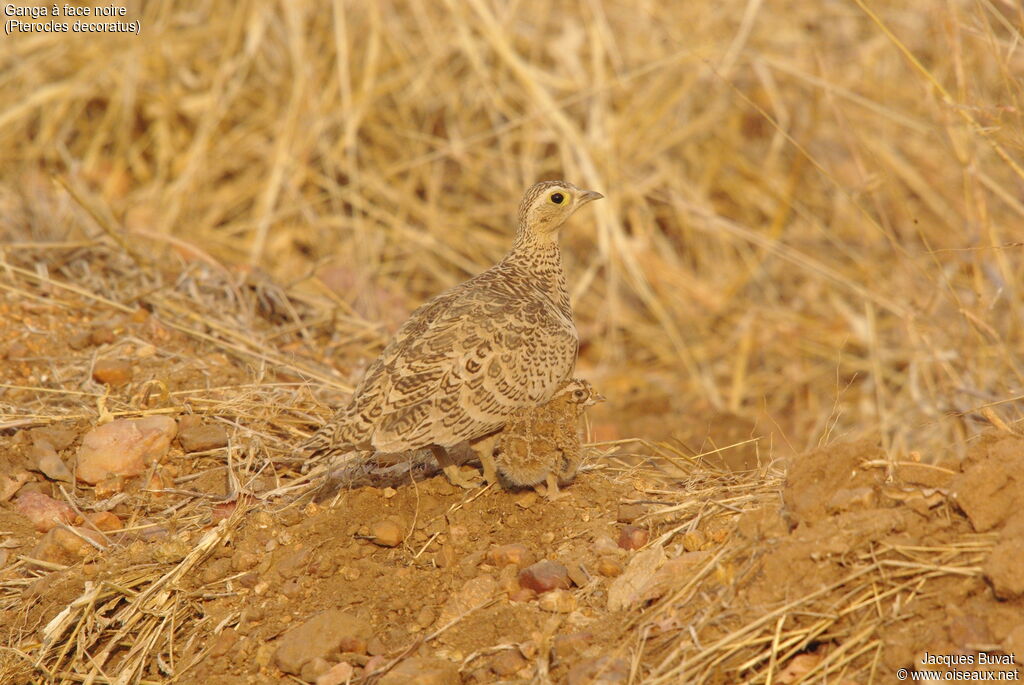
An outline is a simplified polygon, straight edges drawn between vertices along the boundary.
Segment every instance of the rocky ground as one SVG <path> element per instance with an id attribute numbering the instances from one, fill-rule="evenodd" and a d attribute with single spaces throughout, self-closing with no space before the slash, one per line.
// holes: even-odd
<path id="1" fill-rule="evenodd" d="M 287 368 L 275 374 L 216 337 L 217 325 L 186 329 L 166 305 L 118 309 L 81 293 L 30 282 L 1 303 L 2 398 L 5 410 L 0 436 L 0 606 L 1 682 L 273 682 L 490 683 L 861 682 L 892 682 L 897 669 L 920 667 L 927 654 L 1003 657 L 1024 653 L 1024 518 L 1024 439 L 1007 426 L 976 440 L 965 460 L 937 454 L 891 461 L 874 444 L 834 445 L 791 459 L 786 473 L 771 467 L 735 472 L 652 445 L 593 445 L 583 472 L 561 500 L 547 501 L 532 492 L 453 489 L 442 477 L 317 492 L 294 451 L 310 427 L 308 387 Z M 984 670 L 1016 673 L 1016 664 L 985 665 Z"/>

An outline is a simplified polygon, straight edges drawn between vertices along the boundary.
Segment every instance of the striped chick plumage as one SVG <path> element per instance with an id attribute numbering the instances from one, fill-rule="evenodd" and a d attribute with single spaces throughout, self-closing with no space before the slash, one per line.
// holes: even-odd
<path id="1" fill-rule="evenodd" d="M 512 487 L 538 486 L 544 482 L 547 486 L 546 495 L 551 499 L 559 496 L 559 486 L 571 484 L 583 459 L 579 433 L 579 421 L 587 407 L 604 400 L 586 380 L 575 378 L 565 383 L 547 403 L 539 406 L 522 408 L 513 413 L 499 434 L 494 455 L 498 475 L 502 483 Z"/>

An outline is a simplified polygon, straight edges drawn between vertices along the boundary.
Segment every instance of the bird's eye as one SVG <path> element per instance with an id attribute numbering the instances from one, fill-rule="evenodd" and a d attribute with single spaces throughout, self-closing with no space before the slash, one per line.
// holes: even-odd
<path id="1" fill-rule="evenodd" d="M 564 195 L 559 192 L 555 192 L 550 197 L 551 201 L 555 204 L 561 204 L 564 200 Z"/>
<path id="2" fill-rule="evenodd" d="M 586 393 L 582 390 L 576 390 L 578 391 L 574 391 L 574 396 L 576 400 L 581 401 L 585 399 Z"/>

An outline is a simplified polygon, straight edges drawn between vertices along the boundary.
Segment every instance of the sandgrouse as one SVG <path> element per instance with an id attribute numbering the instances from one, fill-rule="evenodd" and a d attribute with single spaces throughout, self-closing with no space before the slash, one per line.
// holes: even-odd
<path id="1" fill-rule="evenodd" d="M 577 356 L 578 341 L 558 244 L 559 227 L 580 207 L 604 196 L 563 181 L 540 182 L 527 190 L 518 209 L 515 237 L 512 248 L 498 264 L 428 301 L 413 312 L 358 383 L 349 405 L 311 437 L 306 446 L 311 456 L 327 456 L 357 449 L 393 453 L 430 448 L 453 484 L 472 488 L 479 484 L 463 477 L 446 449 L 468 441 L 480 459 L 487 482 L 497 479 L 492 454 L 496 433 L 518 409 L 546 404 L 572 374 Z"/>
<path id="2" fill-rule="evenodd" d="M 517 487 L 537 486 L 546 482 L 547 487 L 546 496 L 551 500 L 559 496 L 559 485 L 566 485 L 574 479 L 582 458 L 578 428 L 579 421 L 585 408 L 603 400 L 603 396 L 596 394 L 588 380 L 572 379 L 563 385 L 550 401 L 541 406 L 520 408 L 509 418 L 498 436 L 494 454 L 494 460 L 499 478 L 506 485 Z"/>

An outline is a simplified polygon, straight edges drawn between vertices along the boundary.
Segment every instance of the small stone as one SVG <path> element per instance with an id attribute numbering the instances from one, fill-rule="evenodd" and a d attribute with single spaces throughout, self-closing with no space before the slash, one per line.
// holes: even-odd
<path id="1" fill-rule="evenodd" d="M 448 533 L 451 543 L 456 546 L 461 546 L 469 542 L 469 530 L 467 526 L 459 524 L 450 525 Z"/>
<path id="2" fill-rule="evenodd" d="M 992 587 L 995 596 L 1001 600 L 1011 601 L 1020 599 L 1024 594 L 1024 575 L 1020 571 L 1020 562 L 1024 554 L 1024 535 L 1017 536 L 1009 535 L 1004 531 L 999 542 L 986 558 L 982 565 L 982 572 Z"/>
<path id="3" fill-rule="evenodd" d="M 404 536 L 404 532 L 402 526 L 392 519 L 385 519 L 371 524 L 369 534 L 375 544 L 385 547 L 395 547 L 402 543 Z"/>
<path id="4" fill-rule="evenodd" d="M 386 654 L 387 649 L 381 639 L 375 635 L 370 638 L 367 642 L 366 650 L 369 655 L 374 656 Z"/>
<path id="5" fill-rule="evenodd" d="M 296 551 L 289 553 L 284 556 L 276 563 L 274 567 L 278 574 L 283 578 L 293 578 L 301 574 L 305 574 L 306 568 L 310 562 L 310 548 L 305 547 Z"/>
<path id="6" fill-rule="evenodd" d="M 219 424 L 201 424 L 182 428 L 178 434 L 178 441 L 184 451 L 188 453 L 201 452 L 224 447 L 228 444 L 228 436 L 224 427 Z"/>
<path id="7" fill-rule="evenodd" d="M 509 602 L 522 603 L 533 601 L 537 597 L 537 593 L 533 590 L 529 588 L 524 588 L 520 587 L 515 591 L 509 593 Z"/>
<path id="8" fill-rule="evenodd" d="M 238 639 L 238 634 L 236 630 L 230 627 L 224 629 L 221 633 L 215 636 L 210 647 L 209 655 L 216 657 L 221 657 L 228 653 L 234 646 Z"/>
<path id="9" fill-rule="evenodd" d="M 177 429 L 174 419 L 164 416 L 152 416 L 139 419 L 120 419 L 93 429 L 85 435 L 78 453 L 76 472 L 77 478 L 92 485 L 112 476 L 133 476 L 142 474 L 149 464 L 162 458 L 167 452 Z"/>
<path id="10" fill-rule="evenodd" d="M 414 657 L 403 661 L 378 681 L 378 685 L 458 685 L 462 682 L 456 665 L 444 660 Z"/>
<path id="11" fill-rule="evenodd" d="M 371 634 L 371 628 L 367 622 L 339 609 L 331 609 L 318 614 L 287 631 L 280 639 L 274 654 L 274 661 L 282 671 L 295 675 L 301 674 L 303 665 L 317 657 L 325 658 L 338 649 L 344 639 L 354 637 L 367 640 Z"/>
<path id="12" fill-rule="evenodd" d="M 575 597 L 570 591 L 562 589 L 554 589 L 540 596 L 538 601 L 538 605 L 542 610 L 554 613 L 561 613 L 565 614 L 570 613 L 575 610 L 577 605 Z"/>
<path id="13" fill-rule="evenodd" d="M 55 450 L 46 442 L 34 444 L 31 449 L 36 453 L 36 465 L 39 471 L 43 473 L 48 479 L 71 483 L 73 480 L 73 474 L 57 454 Z"/>
<path id="14" fill-rule="evenodd" d="M 581 563 L 571 562 L 567 565 L 567 569 L 570 579 L 574 585 L 581 588 L 586 586 L 590 581 L 590 577 L 584 569 Z"/>
<path id="15" fill-rule="evenodd" d="M 388 663 L 388 659 L 382 654 L 378 654 L 370 657 L 364 666 L 364 674 L 371 674 L 375 671 L 383 667 Z"/>
<path id="16" fill-rule="evenodd" d="M 567 685 L 626 685 L 629 679 L 630 668 L 627 662 L 623 659 L 604 656 L 581 661 L 570 669 L 567 676 Z"/>
<path id="17" fill-rule="evenodd" d="M 642 548 L 649 540 L 649 532 L 644 528 L 632 525 L 627 525 L 622 528 L 618 541 L 618 546 L 623 549 L 630 550 L 634 550 Z"/>
<path id="18" fill-rule="evenodd" d="M 993 637 L 985 618 L 975 614 L 966 614 L 959 616 L 955 616 L 950 623 L 947 628 L 950 639 L 959 651 L 970 652 L 970 645 L 993 644 Z"/>
<path id="19" fill-rule="evenodd" d="M 623 574 L 610 583 L 608 589 L 607 606 L 610 611 L 615 611 L 632 606 L 640 601 L 643 589 L 667 559 L 662 546 L 653 546 L 637 553 L 632 557 Z"/>
<path id="20" fill-rule="evenodd" d="M 29 519 L 36 530 L 42 532 L 47 532 L 59 525 L 75 523 L 77 516 L 76 512 L 66 503 L 37 492 L 24 491 L 15 500 L 15 506 L 18 511 Z"/>
<path id="21" fill-rule="evenodd" d="M 617 521 L 621 523 L 632 523 L 637 519 L 647 513 L 647 508 L 642 504 L 631 504 L 623 503 L 618 505 L 617 514 Z"/>
<path id="22" fill-rule="evenodd" d="M 48 443 L 54 450 L 59 451 L 65 449 L 71 445 L 77 437 L 77 431 L 56 426 L 49 426 L 32 429 L 31 436 L 34 443 Z"/>
<path id="23" fill-rule="evenodd" d="M 346 636 L 339 642 L 338 651 L 342 653 L 346 653 L 350 655 L 365 655 L 367 651 L 367 641 L 361 637 L 353 636 Z"/>
<path id="24" fill-rule="evenodd" d="M 468 578 L 475 576 L 477 572 L 477 567 L 484 561 L 486 554 L 482 549 L 465 555 L 458 560 L 459 572 L 463 577 Z"/>
<path id="25" fill-rule="evenodd" d="M 647 581 L 640 590 L 637 599 L 641 602 L 656 599 L 677 588 L 707 563 L 710 557 L 711 553 L 707 551 L 687 552 L 677 557 L 667 560 Z M 716 566 L 716 573 L 721 569 L 729 568 L 730 564 Z M 645 551 L 635 556 L 640 556 Z"/>
<path id="26" fill-rule="evenodd" d="M 498 568 L 514 564 L 517 568 L 521 569 L 534 563 L 536 557 L 525 545 L 518 543 L 509 544 L 493 547 L 487 552 L 487 561 Z"/>
<path id="27" fill-rule="evenodd" d="M 20 490 L 24 484 L 32 478 L 31 474 L 24 470 L 20 469 L 11 474 L 0 473 L 0 502 L 6 502 Z"/>
<path id="28" fill-rule="evenodd" d="M 682 540 L 684 549 L 688 552 L 699 551 L 704 547 L 707 542 L 706 536 L 700 530 L 693 530 L 685 533 Z"/>
<path id="29" fill-rule="evenodd" d="M 552 643 L 552 655 L 556 663 L 560 663 L 570 659 L 582 653 L 593 641 L 594 637 L 593 633 L 587 632 L 578 632 L 555 637 Z"/>
<path id="30" fill-rule="evenodd" d="M 132 366 L 129 362 L 121 360 L 99 360 L 94 364 L 92 375 L 93 379 L 100 383 L 104 383 L 113 387 L 120 387 L 130 382 L 132 375 Z"/>
<path id="31" fill-rule="evenodd" d="M 506 649 L 491 657 L 489 665 L 490 669 L 498 676 L 507 677 L 511 677 L 527 666 L 529 662 L 516 650 L 512 649 Z"/>
<path id="32" fill-rule="evenodd" d="M 383 489 L 382 495 L 384 499 L 390 499 L 396 496 L 397 492 L 398 491 L 391 487 L 387 487 Z"/>
<path id="33" fill-rule="evenodd" d="M 32 554 L 33 558 L 54 563 L 69 564 L 79 560 L 98 549 L 84 538 L 92 540 L 103 547 L 103 541 L 100 533 L 84 528 L 66 528 L 62 527 L 52 529 L 41 538 L 34 549 Z"/>
<path id="34" fill-rule="evenodd" d="M 211 523 L 216 524 L 225 519 L 229 518 L 234 512 L 237 506 L 237 500 L 230 500 L 232 501 L 221 502 L 216 504 L 211 507 Z"/>
<path id="35" fill-rule="evenodd" d="M 543 560 L 523 569 L 518 576 L 520 586 L 534 591 L 538 593 L 544 593 L 557 588 L 567 589 L 570 585 L 570 580 L 567 568 L 563 565 L 557 562 L 549 560 Z"/>
<path id="36" fill-rule="evenodd" d="M 537 502 L 538 496 L 536 492 L 531 490 L 520 497 L 516 500 L 516 504 L 523 509 L 528 509 Z"/>
<path id="37" fill-rule="evenodd" d="M 227 576 L 231 571 L 231 563 L 230 559 L 215 559 L 206 564 L 203 570 L 201 578 L 204 584 L 210 584 L 218 581 Z"/>
<path id="38" fill-rule="evenodd" d="M 152 559 L 160 563 L 176 563 L 184 559 L 193 548 L 191 544 L 185 540 L 172 538 L 163 541 L 154 547 L 150 552 Z"/>
<path id="39" fill-rule="evenodd" d="M 109 324 L 100 324 L 93 329 L 91 333 L 91 340 L 94 345 L 108 344 L 113 343 L 116 337 L 113 325 Z"/>
<path id="40" fill-rule="evenodd" d="M 346 662 L 339 662 L 316 678 L 315 685 L 343 685 L 353 680 L 355 670 L 352 665 Z"/>
<path id="41" fill-rule="evenodd" d="M 498 582 L 493 576 L 485 574 L 468 580 L 461 588 L 450 596 L 441 609 L 440 614 L 436 622 L 439 626 L 443 626 L 462 615 L 478 608 L 492 599 L 499 589 Z"/>
<path id="42" fill-rule="evenodd" d="M 416 624 L 423 628 L 427 628 L 434 624 L 437 617 L 436 611 L 431 607 L 424 606 L 420 610 L 416 616 Z"/>
<path id="43" fill-rule="evenodd" d="M 591 548 L 596 556 L 615 555 L 619 555 L 623 554 L 622 550 L 618 546 L 616 542 L 611 536 L 602 534 L 595 538 Z"/>
<path id="44" fill-rule="evenodd" d="M 315 657 L 304 664 L 300 672 L 301 679 L 307 682 L 314 682 L 334 665 L 322 657 Z"/>
<path id="45" fill-rule="evenodd" d="M 874 508 L 876 504 L 877 495 L 873 487 L 864 486 L 856 488 L 846 488 L 838 490 L 832 495 L 826 503 L 826 510 L 830 513 L 838 513 L 853 510 L 860 510 Z"/>
<path id="46" fill-rule="evenodd" d="M 500 567 L 498 578 L 499 586 L 499 591 L 510 595 L 521 589 L 518 580 L 518 573 L 520 569 L 513 565 Z"/>
<path id="47" fill-rule="evenodd" d="M 265 668 L 272 662 L 275 651 L 274 643 L 266 642 L 257 647 L 253 660 L 258 667 Z"/>
<path id="48" fill-rule="evenodd" d="M 260 556 L 252 552 L 242 550 L 238 550 L 232 557 L 232 569 L 236 571 L 246 571 L 256 567 L 260 560 Z"/>
<path id="49" fill-rule="evenodd" d="M 122 522 L 118 516 L 108 511 L 103 511 L 86 514 L 86 518 L 89 523 L 97 529 L 104 532 L 110 532 L 122 529 Z"/>
<path id="50" fill-rule="evenodd" d="M 69 347 L 75 351 L 84 349 L 92 344 L 91 335 L 90 331 L 81 331 L 67 339 Z"/>
<path id="51" fill-rule="evenodd" d="M 199 426 L 203 425 L 203 419 L 201 415 L 193 414 L 183 414 L 178 419 L 179 432 L 181 432 L 199 427 Z"/>
<path id="52" fill-rule="evenodd" d="M 94 494 L 99 499 L 105 499 L 123 491 L 125 483 L 123 476 L 115 476 L 106 478 L 96 484 L 94 488 Z"/>
<path id="53" fill-rule="evenodd" d="M 517 646 L 518 650 L 522 656 L 528 660 L 536 659 L 540 651 L 539 645 L 536 640 L 530 639 L 518 643 Z M 541 635 L 534 634 L 538 637 Z"/>
<path id="54" fill-rule="evenodd" d="M 616 577 L 622 574 L 623 570 L 624 570 L 622 564 L 617 560 L 607 557 L 603 557 L 598 561 L 597 568 L 598 573 L 605 577 Z"/>

